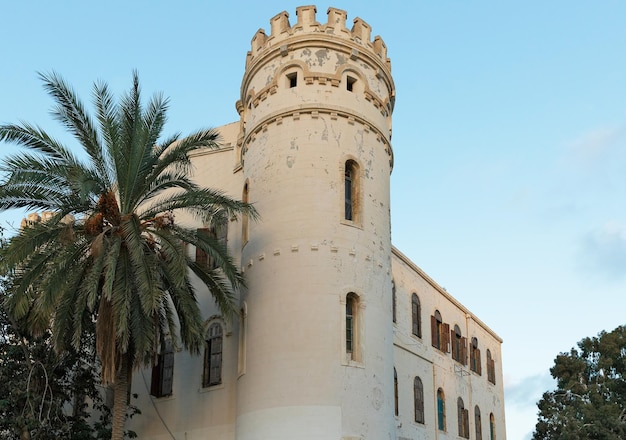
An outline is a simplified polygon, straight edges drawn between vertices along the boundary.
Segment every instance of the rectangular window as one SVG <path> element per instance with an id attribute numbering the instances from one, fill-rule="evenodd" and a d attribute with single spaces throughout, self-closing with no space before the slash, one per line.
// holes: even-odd
<path id="1" fill-rule="evenodd" d="M 349 76 L 348 75 L 346 83 L 347 89 L 347 90 L 351 92 L 354 90 L 354 84 L 356 83 L 356 79 Z"/>
<path id="2" fill-rule="evenodd" d="M 287 77 L 289 88 L 295 88 L 297 85 L 297 73 L 295 72 L 287 75 Z"/>
<path id="3" fill-rule="evenodd" d="M 151 388 L 150 394 L 156 397 L 161 397 L 170 396 L 173 391 L 173 379 L 174 357 L 173 349 L 171 343 L 167 343 L 164 351 L 157 356 L 157 363 L 152 367 Z"/>
<path id="4" fill-rule="evenodd" d="M 222 373 L 222 346 L 223 342 L 222 335 L 222 328 L 220 324 L 216 323 L 209 328 L 208 335 L 208 339 L 206 340 L 204 366 L 203 381 L 203 386 L 206 387 L 216 385 L 222 383 L 221 371 Z"/>

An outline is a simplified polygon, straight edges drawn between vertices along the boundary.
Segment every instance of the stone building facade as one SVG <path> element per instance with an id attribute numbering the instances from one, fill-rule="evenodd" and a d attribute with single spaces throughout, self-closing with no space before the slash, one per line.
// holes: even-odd
<path id="1" fill-rule="evenodd" d="M 142 439 L 288 440 L 425 439 L 505 439 L 505 429 L 500 338 L 390 243 L 390 176 L 394 159 L 391 138 L 395 89 L 385 42 L 378 36 L 372 39 L 370 26 L 358 17 L 349 30 L 345 11 L 329 7 L 326 24 L 318 22 L 314 5 L 296 8 L 297 22 L 291 25 L 286 11 L 272 17 L 270 34 L 260 30 L 253 36 L 237 105 L 240 121 L 221 127 L 222 148 L 193 157 L 197 182 L 254 203 L 262 218 L 257 222 L 233 218 L 215 235 L 226 243 L 246 274 L 248 289 L 239 293 L 240 315 L 229 320 L 219 315 L 207 291 L 199 288 L 199 301 L 206 318 L 206 344 L 204 356 L 193 357 L 184 352 L 163 352 L 154 371 L 143 370 L 132 381 L 142 413 L 129 423 Z M 189 256 L 207 261 L 201 252 L 189 248 Z"/>

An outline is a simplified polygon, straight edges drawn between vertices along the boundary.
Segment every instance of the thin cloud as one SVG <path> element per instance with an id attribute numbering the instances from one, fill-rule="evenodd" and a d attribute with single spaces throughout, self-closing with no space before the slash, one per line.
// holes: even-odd
<path id="1" fill-rule="evenodd" d="M 514 406 L 520 408 L 536 407 L 544 392 L 555 388 L 555 384 L 554 379 L 547 373 L 525 377 L 517 383 L 506 386 L 504 391 L 507 406 Z"/>
<path id="2" fill-rule="evenodd" d="M 622 279 L 626 278 L 626 226 L 616 221 L 609 221 L 601 228 L 588 233 L 582 240 L 582 257 L 583 265 L 587 272 L 599 273 L 604 275 L 610 279 Z"/>
<path id="3" fill-rule="evenodd" d="M 626 140 L 626 122 L 618 125 L 610 125 L 599 127 L 584 133 L 569 143 L 567 147 L 566 158 L 572 160 L 577 164 L 586 167 L 605 161 L 615 154 L 619 154 L 623 148 L 619 148 Z"/>

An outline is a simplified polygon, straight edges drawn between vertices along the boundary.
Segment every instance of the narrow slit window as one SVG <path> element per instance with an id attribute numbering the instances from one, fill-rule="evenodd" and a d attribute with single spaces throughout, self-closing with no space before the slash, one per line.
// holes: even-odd
<path id="1" fill-rule="evenodd" d="M 399 416 L 399 406 L 398 391 L 399 393 L 398 386 L 398 378 L 396 370 L 394 366 L 394 400 L 395 412 L 395 416 Z"/>
<path id="2" fill-rule="evenodd" d="M 242 214 L 242 247 L 248 242 L 249 226 L 249 217 L 247 213 Z M 249 184 L 246 182 L 243 189 L 242 200 L 245 203 L 249 203 Z"/>
<path id="3" fill-rule="evenodd" d="M 396 288 L 395 281 L 392 280 L 392 317 L 393 323 L 397 323 L 397 307 Z"/>
<path id="4" fill-rule="evenodd" d="M 358 194 L 359 194 L 358 184 L 359 168 L 358 164 L 352 160 L 345 161 L 344 170 L 344 218 L 349 221 L 358 222 L 360 217 L 359 212 Z"/>
<path id="5" fill-rule="evenodd" d="M 354 357 L 354 344 L 355 316 L 354 317 L 355 309 L 355 300 L 354 295 L 348 294 L 346 301 L 346 351 L 350 356 L 352 360 Z"/>

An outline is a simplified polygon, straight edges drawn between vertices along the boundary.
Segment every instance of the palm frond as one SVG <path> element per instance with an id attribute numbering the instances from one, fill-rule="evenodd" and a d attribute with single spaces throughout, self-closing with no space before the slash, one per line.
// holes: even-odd
<path id="1" fill-rule="evenodd" d="M 57 104 L 52 113 L 55 118 L 72 134 L 88 154 L 92 161 L 93 165 L 99 168 L 103 163 L 102 156 L 102 148 L 98 137 L 98 133 L 93 122 L 87 113 L 84 106 L 81 102 L 72 88 L 55 72 L 46 73 L 39 73 L 39 77 L 43 81 L 45 90 L 53 97 Z M 103 177 L 104 170 L 100 170 Z"/>

